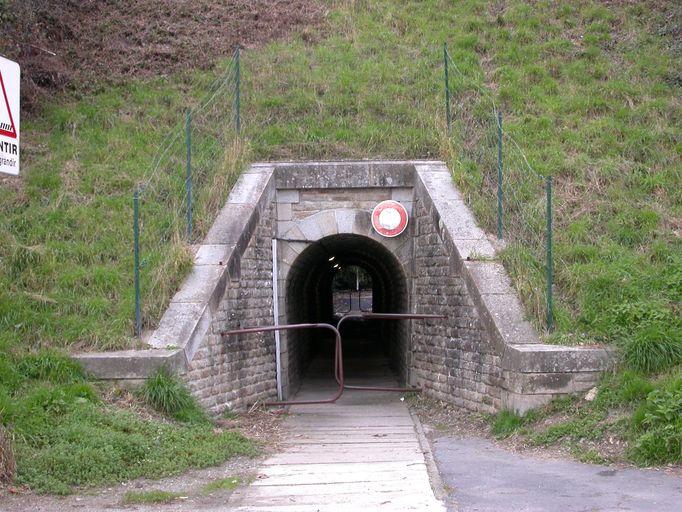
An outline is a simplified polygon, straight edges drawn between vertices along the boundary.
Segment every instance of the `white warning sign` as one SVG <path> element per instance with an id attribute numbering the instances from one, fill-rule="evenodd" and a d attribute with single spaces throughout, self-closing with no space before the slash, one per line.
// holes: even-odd
<path id="1" fill-rule="evenodd" d="M 18 63 L 0 57 L 0 172 L 15 175 L 19 175 L 20 163 L 20 67 Z"/>

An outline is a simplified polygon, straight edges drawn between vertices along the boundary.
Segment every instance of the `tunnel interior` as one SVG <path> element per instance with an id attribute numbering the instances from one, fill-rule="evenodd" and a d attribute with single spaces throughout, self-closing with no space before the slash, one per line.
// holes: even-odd
<path id="1" fill-rule="evenodd" d="M 336 325 L 347 309 L 391 313 L 404 313 L 408 311 L 408 288 L 405 273 L 400 263 L 390 251 L 373 239 L 359 235 L 343 234 L 324 238 L 309 246 L 294 261 L 286 282 L 286 301 L 287 323 L 327 323 Z M 407 378 L 409 328 L 406 320 L 344 320 L 341 330 L 344 354 L 344 372 L 347 379 L 361 380 L 375 377 L 379 367 L 387 369 L 399 383 L 404 384 Z M 291 390 L 297 390 L 302 379 L 314 372 L 333 378 L 334 339 L 327 331 L 311 329 L 286 333 L 289 344 L 288 356 L 289 378 Z M 348 284 L 349 274 L 356 277 L 356 282 Z M 349 296 L 347 303 L 344 298 L 347 292 Z"/>

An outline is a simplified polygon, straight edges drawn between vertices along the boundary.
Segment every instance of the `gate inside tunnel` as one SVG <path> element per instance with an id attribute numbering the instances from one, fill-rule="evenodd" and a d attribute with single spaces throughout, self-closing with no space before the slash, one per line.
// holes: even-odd
<path id="1" fill-rule="evenodd" d="M 374 313 L 406 313 L 409 309 L 409 297 L 407 279 L 402 265 L 390 251 L 380 243 L 366 236 L 351 234 L 338 234 L 323 238 L 307 246 L 292 263 L 285 281 L 285 323 L 327 323 L 336 325 L 343 314 L 370 306 Z M 373 320 L 355 320 L 344 324 L 342 328 L 345 376 L 349 381 L 373 379 L 386 380 L 396 379 L 403 384 L 409 380 L 409 332 L 405 321 Z M 325 375 L 333 381 L 333 339 L 324 337 L 320 331 L 291 331 L 286 334 L 287 371 L 283 373 L 284 387 L 295 391 L 309 368 L 318 380 Z M 353 269 L 356 273 L 356 293 L 355 297 L 352 288 L 339 282 L 344 270 Z M 365 285 L 371 282 L 371 290 L 360 291 L 360 273 L 364 276 Z"/>

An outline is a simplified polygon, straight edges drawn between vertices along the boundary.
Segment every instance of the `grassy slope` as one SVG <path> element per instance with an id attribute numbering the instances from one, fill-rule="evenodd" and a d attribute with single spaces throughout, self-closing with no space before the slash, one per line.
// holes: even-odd
<path id="1" fill-rule="evenodd" d="M 65 98 L 48 105 L 41 115 L 22 123 L 22 181 L 18 188 L 0 187 L 0 201 L 3 219 L 0 229 L 0 420 L 9 426 L 17 457 L 16 482 L 39 492 L 68 493 L 78 486 L 104 485 L 142 476 L 153 477 L 176 473 L 192 468 L 218 464 L 231 456 L 255 453 L 255 445 L 237 434 L 218 432 L 206 418 L 171 413 L 180 422 L 166 422 L 102 400 L 111 394 L 88 383 L 59 353 L 63 349 L 81 350 L 92 346 L 103 350 L 130 346 L 133 303 L 131 205 L 133 186 L 147 176 L 158 145 L 181 118 L 187 104 L 205 92 L 213 77 L 205 72 L 190 77 L 191 86 L 179 79 L 132 83 L 80 99 Z M 182 278 L 181 271 L 165 284 L 170 288 Z M 148 271 L 143 280 L 146 285 L 153 276 Z M 170 260 L 170 267 L 185 260 Z M 150 296 L 145 304 L 156 304 Z"/>
<path id="2" fill-rule="evenodd" d="M 476 80 L 484 78 L 505 115 L 505 128 L 519 141 L 537 172 L 555 176 L 555 248 L 558 329 L 547 340 L 575 344 L 614 343 L 623 349 L 627 371 L 605 380 L 599 400 L 588 406 L 579 402 L 561 405 L 555 413 L 570 411 L 575 418 L 558 424 L 555 435 L 536 436 L 537 443 L 567 442 L 576 445 L 589 430 L 591 437 L 614 436 L 631 444 L 628 456 L 642 463 L 681 460 L 682 425 L 677 417 L 682 410 L 682 326 L 680 302 L 682 298 L 682 165 L 680 85 L 681 57 L 668 34 L 678 32 L 682 13 L 672 2 L 662 3 L 539 2 L 531 6 L 521 2 L 355 2 L 332 14 L 328 38 L 318 42 L 303 41 L 275 46 L 252 56 L 254 75 L 248 76 L 248 132 L 257 158 L 440 157 L 448 160 L 457 182 L 466 194 L 477 197 L 480 180 L 461 165 L 459 152 L 444 137 L 441 46 L 447 40 L 457 65 Z M 529 303 L 542 297 L 542 282 L 522 282 L 532 272 L 514 265 L 517 286 Z M 479 211 L 483 218 L 492 218 L 493 203 Z"/>
<path id="3" fill-rule="evenodd" d="M 448 158 L 458 184 L 468 193 L 478 186 L 464 175 L 445 137 L 443 120 L 441 44 L 449 40 L 454 57 L 466 72 L 485 74 L 506 113 L 506 127 L 522 143 L 535 167 L 557 176 L 560 209 L 557 213 L 558 288 L 562 309 L 557 338 L 607 341 L 642 349 L 669 366 L 676 353 L 656 355 L 657 340 L 679 341 L 682 261 L 679 229 L 682 221 L 680 145 L 679 58 L 669 51 L 665 17 L 645 4 L 605 6 L 592 0 L 559 5 L 540 1 L 533 8 L 514 0 L 492 6 L 487 2 L 333 2 L 325 32 L 245 53 L 244 124 L 254 159 L 375 157 L 398 158 Z M 18 190 L 0 188 L 0 350 L 9 360 L 0 376 L 8 376 L 27 351 L 56 347 L 125 347 L 132 326 L 131 188 L 147 171 L 154 148 L 181 116 L 189 84 L 175 78 L 153 82 L 138 82 L 83 98 L 56 101 L 38 118 L 23 123 L 23 186 Z M 605 414 L 615 406 L 628 412 L 644 403 L 648 392 L 657 386 L 674 399 L 682 385 L 679 367 L 660 377 L 632 373 L 616 377 L 605 385 Z M 648 429 L 641 411 L 639 420 L 618 433 L 633 440 Z M 27 390 L 4 381 L 4 393 L 15 400 Z M 626 397 L 620 392 L 634 382 L 642 384 Z"/>

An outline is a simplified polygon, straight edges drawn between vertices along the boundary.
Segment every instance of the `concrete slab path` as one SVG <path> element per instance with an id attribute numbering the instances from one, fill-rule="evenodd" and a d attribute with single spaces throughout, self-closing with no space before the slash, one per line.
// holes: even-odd
<path id="1" fill-rule="evenodd" d="M 230 502 L 233 510 L 242 511 L 287 512 L 404 511 L 445 512 L 445 506 L 435 497 L 430 483 L 424 451 L 428 451 L 428 446 L 422 447 L 415 423 L 399 393 L 375 392 L 347 390 L 337 404 L 293 406 L 283 424 L 286 432 L 281 452 L 264 461 L 255 480 L 249 487 L 234 493 Z M 296 399 L 328 398 L 334 394 L 333 382 L 308 378 Z M 393 380 L 381 381 L 374 378 L 372 385 L 397 385 Z"/>

